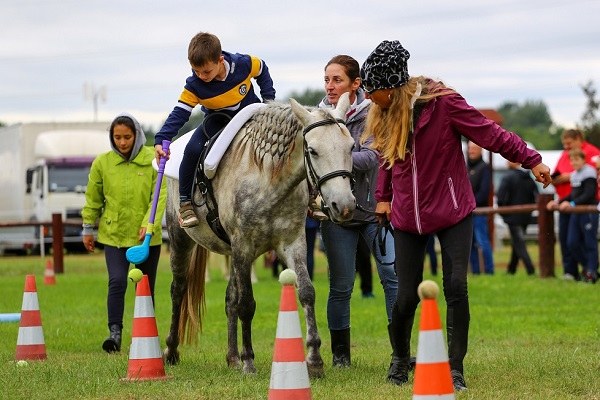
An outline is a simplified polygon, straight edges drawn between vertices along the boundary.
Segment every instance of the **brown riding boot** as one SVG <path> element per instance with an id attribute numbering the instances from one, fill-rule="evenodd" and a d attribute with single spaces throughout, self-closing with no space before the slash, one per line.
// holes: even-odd
<path id="1" fill-rule="evenodd" d="M 319 221 L 323 221 L 329 219 L 327 215 L 321 210 L 321 197 L 319 194 L 316 198 L 311 194 L 309 195 L 308 210 L 308 216 L 313 219 Z"/>
<path id="2" fill-rule="evenodd" d="M 191 201 L 187 201 L 180 203 L 180 207 L 179 211 L 180 215 L 179 221 L 180 223 L 180 227 L 185 228 L 193 227 L 198 225 L 199 221 L 193 209 Z"/>

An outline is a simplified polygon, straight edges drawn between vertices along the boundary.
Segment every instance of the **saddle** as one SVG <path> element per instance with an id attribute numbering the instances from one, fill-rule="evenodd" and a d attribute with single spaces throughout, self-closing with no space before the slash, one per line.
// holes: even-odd
<path id="1" fill-rule="evenodd" d="M 203 168 L 208 178 L 211 179 L 215 176 L 221 159 L 235 136 L 244 124 L 265 104 L 259 103 L 255 103 L 247 106 L 234 116 L 219 135 L 213 137 L 214 141 L 210 149 L 203 162 Z M 193 129 L 172 142 L 170 148 L 170 157 L 165 166 L 164 175 L 174 179 L 179 180 L 179 168 L 183 157 L 184 151 L 195 129 Z M 154 168 L 158 171 L 158 166 L 154 159 L 153 164 Z"/>
<path id="2" fill-rule="evenodd" d="M 206 219 L 212 231 L 225 243 L 230 244 L 230 239 L 220 223 L 218 211 L 218 205 L 215 199 L 211 181 L 216 174 L 220 161 L 239 130 L 264 104 L 260 103 L 255 103 L 244 108 L 229 121 L 226 126 L 214 134 L 207 142 L 198 160 L 193 190 L 199 190 L 203 199 L 202 203 L 193 205 L 199 207 L 206 206 L 208 211 Z M 164 174 L 174 179 L 179 179 L 179 168 L 185 148 L 195 130 L 192 130 L 174 141 L 170 147 L 170 157 L 165 166 Z M 153 159 L 153 166 L 157 169 L 156 161 Z"/>

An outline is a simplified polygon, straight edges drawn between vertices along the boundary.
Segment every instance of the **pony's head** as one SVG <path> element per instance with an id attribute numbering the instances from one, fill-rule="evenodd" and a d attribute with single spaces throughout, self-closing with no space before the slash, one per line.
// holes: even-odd
<path id="1" fill-rule="evenodd" d="M 311 184 L 315 186 L 321 195 L 325 210 L 334 222 L 344 222 L 350 220 L 357 203 L 352 193 L 353 178 L 352 173 L 352 150 L 355 143 L 344 124 L 346 113 L 350 106 L 348 93 L 340 97 L 337 108 L 331 111 L 317 110 L 311 112 L 294 100 L 290 99 L 291 108 L 304 127 L 304 144 L 305 160 L 308 178 Z"/>

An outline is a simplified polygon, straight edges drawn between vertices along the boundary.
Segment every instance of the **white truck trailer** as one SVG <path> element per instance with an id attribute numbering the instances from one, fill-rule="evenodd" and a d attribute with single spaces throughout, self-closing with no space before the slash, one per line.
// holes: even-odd
<path id="1" fill-rule="evenodd" d="M 85 203 L 85 191 L 92 161 L 99 154 L 110 150 L 108 128 L 110 123 L 106 122 L 96 123 L 33 123 L 17 124 L 0 128 L 0 159 L 3 165 L 0 169 L 0 223 L 51 222 L 53 213 L 61 213 L 63 220 L 81 221 L 81 209 Z M 8 251 L 15 252 L 36 252 L 40 250 L 40 235 L 46 237 L 46 250 L 50 245 L 47 238 L 51 235 L 48 228 L 42 230 L 38 227 L 28 226 L 0 227 L 0 254 Z M 64 244 L 66 248 L 81 248 L 81 227 L 66 226 L 64 234 Z"/>

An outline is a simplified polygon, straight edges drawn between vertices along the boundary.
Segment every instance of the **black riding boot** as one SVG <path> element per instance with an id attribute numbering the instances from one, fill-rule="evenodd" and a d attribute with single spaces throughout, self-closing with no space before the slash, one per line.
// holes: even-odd
<path id="1" fill-rule="evenodd" d="M 105 351 L 109 353 L 114 352 L 119 352 L 121 348 L 121 339 L 122 327 L 117 324 L 113 324 L 109 326 L 110 334 L 108 338 L 104 340 L 102 347 Z"/>
<path id="2" fill-rule="evenodd" d="M 409 361 L 409 368 L 408 370 L 409 372 L 414 370 L 416 366 L 416 357 L 414 356 L 410 356 Z M 394 346 L 391 324 L 388 324 L 388 331 L 390 343 L 392 347 L 392 352 L 391 356 L 393 356 L 393 352 Z"/>
<path id="3" fill-rule="evenodd" d="M 350 350 L 350 328 L 340 330 L 330 330 L 331 340 L 331 347 L 333 356 L 333 360 L 332 365 L 335 367 L 349 367 L 351 363 Z"/>
<path id="4" fill-rule="evenodd" d="M 411 368 L 410 343 L 412 327 L 414 319 L 414 315 L 401 317 L 398 312 L 393 312 L 392 321 L 388 326 L 388 330 L 393 350 L 391 361 L 387 377 L 387 380 L 397 385 L 401 385 L 408 382 L 408 373 Z"/>
<path id="5" fill-rule="evenodd" d="M 470 320 L 468 301 L 467 299 L 460 304 L 448 307 L 447 312 L 447 335 L 449 359 L 453 383 L 455 390 L 459 391 L 468 389 L 464 381 L 463 370 L 463 360 L 467 353 L 469 324 Z"/>

